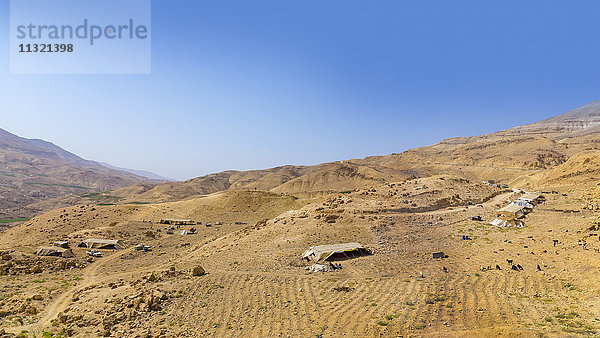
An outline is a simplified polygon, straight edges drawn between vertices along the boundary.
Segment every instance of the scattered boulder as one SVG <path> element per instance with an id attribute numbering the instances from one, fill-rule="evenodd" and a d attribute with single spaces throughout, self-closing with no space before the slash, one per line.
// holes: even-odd
<path id="1" fill-rule="evenodd" d="M 159 278 L 153 273 L 151 273 L 146 279 L 150 282 L 154 282 L 158 280 Z"/>
<path id="2" fill-rule="evenodd" d="M 10 338 L 15 337 L 17 336 L 11 333 L 7 333 L 4 329 L 0 329 L 0 338 Z"/>
<path id="3" fill-rule="evenodd" d="M 330 214 L 325 217 L 325 222 L 330 223 L 335 223 L 336 221 L 339 217 L 339 215 Z"/>
<path id="4" fill-rule="evenodd" d="M 206 274 L 205 270 L 201 266 L 197 266 L 193 268 L 191 273 L 193 277 L 194 276 L 201 276 Z"/>

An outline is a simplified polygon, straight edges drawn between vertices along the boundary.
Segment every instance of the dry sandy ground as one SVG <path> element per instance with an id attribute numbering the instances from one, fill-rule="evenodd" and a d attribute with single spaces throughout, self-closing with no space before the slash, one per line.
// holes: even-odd
<path id="1" fill-rule="evenodd" d="M 2 328 L 9 332 L 60 332 L 76 336 L 266 336 L 381 337 L 412 336 L 567 336 L 597 334 L 600 284 L 597 279 L 600 242 L 597 232 L 588 229 L 596 219 L 593 211 L 582 210 L 578 196 L 553 194 L 527 218 L 524 229 L 503 229 L 469 219 L 477 214 L 490 221 L 496 209 L 514 196 L 509 192 L 498 191 L 484 185 L 443 176 L 384 185 L 308 201 L 294 199 L 290 196 L 256 191 L 230 192 L 177 203 L 113 207 L 81 206 L 59 210 L 42 216 L 0 235 L 0 249 L 14 248 L 19 252 L 30 252 L 34 247 L 59 238 L 68 238 L 73 242 L 83 237 L 108 236 L 123 238 L 130 248 L 111 252 L 81 268 L 64 271 L 0 276 Z M 374 251 L 374 255 L 342 262 L 342 271 L 310 274 L 299 257 L 310 245 L 358 241 Z M 223 221 L 224 226 L 198 226 L 198 235 L 167 235 L 159 224 L 145 222 L 165 217 L 183 217 L 212 222 Z M 135 252 L 130 245 L 142 242 L 153 247 L 150 252 Z M 208 274 L 191 277 L 190 270 L 200 264 Z M 444 251 L 449 258 L 436 261 L 430 256 L 433 251 Z M 522 266 L 524 271 L 511 271 L 507 258 Z M 76 256 L 85 258 L 83 249 L 74 249 Z M 461 240 L 463 233 L 473 240 Z M 470 202 L 484 204 L 464 206 Z"/>

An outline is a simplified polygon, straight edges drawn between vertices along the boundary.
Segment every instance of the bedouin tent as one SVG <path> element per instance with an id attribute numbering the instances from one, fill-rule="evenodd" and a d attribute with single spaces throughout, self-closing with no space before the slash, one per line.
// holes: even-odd
<path id="1" fill-rule="evenodd" d="M 524 217 L 525 214 L 524 207 L 519 205 L 513 204 L 511 204 L 498 210 L 497 215 L 498 218 L 513 219 L 518 219 Z"/>
<path id="2" fill-rule="evenodd" d="M 107 249 L 120 250 L 124 249 L 125 245 L 124 245 L 123 241 L 119 240 L 94 239 L 93 239 L 87 239 L 78 245 L 78 247 L 88 248 L 93 249 Z"/>
<path id="3" fill-rule="evenodd" d="M 371 252 L 358 243 L 343 243 L 345 244 L 322 245 L 309 248 L 303 255 L 303 259 L 310 261 L 329 261 L 340 260 L 363 256 L 372 254 Z"/>
<path id="4" fill-rule="evenodd" d="M 58 247 L 39 247 L 35 252 L 36 255 L 41 256 L 51 256 L 67 258 L 71 258 L 75 256 L 71 250 L 69 249 Z"/>

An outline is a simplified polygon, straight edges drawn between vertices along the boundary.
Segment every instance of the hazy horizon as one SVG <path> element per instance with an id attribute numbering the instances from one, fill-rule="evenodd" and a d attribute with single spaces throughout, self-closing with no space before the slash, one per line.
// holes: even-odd
<path id="1" fill-rule="evenodd" d="M 290 164 L 305 165 L 400 152 L 411 148 L 428 145 L 449 137 L 477 135 L 501 130 L 558 115 L 600 98 L 595 21 L 600 4 L 593 2 L 563 3 L 556 1 L 510 2 L 494 5 L 474 1 L 411 3 L 341 1 L 294 4 L 274 1 L 213 3 L 190 1 L 171 3 L 154 1 L 152 23 L 152 75 L 10 75 L 8 67 L 0 71 L 2 95 L 0 128 L 22 137 L 47 140 L 81 157 L 119 167 L 150 171 L 162 176 L 183 180 L 225 170 L 261 169 Z M 8 27 L 9 3 L 1 4 L 3 24 Z M 0 40 L 8 50 L 8 33 Z"/>

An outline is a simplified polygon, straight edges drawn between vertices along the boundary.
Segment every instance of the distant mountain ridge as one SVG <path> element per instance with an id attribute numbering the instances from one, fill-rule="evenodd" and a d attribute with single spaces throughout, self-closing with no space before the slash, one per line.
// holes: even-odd
<path id="1" fill-rule="evenodd" d="M 117 167 L 107 163 L 103 162 L 95 162 L 105 167 L 112 169 L 124 171 L 143 177 L 154 180 L 167 181 L 176 181 L 176 180 L 164 177 L 154 173 L 148 171 L 132 169 L 124 168 Z"/>
<path id="2" fill-rule="evenodd" d="M 35 214 L 36 210 L 28 210 L 26 206 L 40 201 L 71 194 L 82 194 L 94 192 L 111 190 L 131 185 L 136 183 L 153 181 L 147 178 L 124 171 L 108 168 L 93 161 L 86 160 L 47 141 L 36 139 L 26 139 L 0 129 L 0 219 L 15 216 L 25 217 Z"/>
<path id="3" fill-rule="evenodd" d="M 557 116 L 534 123 L 509 129 L 500 133 L 507 133 L 536 134 L 544 133 L 549 134 L 572 134 L 579 135 L 593 133 L 600 131 L 600 100 L 596 100 L 578 108 Z"/>
<path id="4" fill-rule="evenodd" d="M 388 182 L 396 182 L 411 178 L 445 174 L 474 179 L 505 181 L 511 180 L 520 175 L 533 175 L 561 165 L 580 152 L 600 149 L 600 101 L 594 101 L 580 108 L 546 120 L 486 135 L 451 138 L 433 145 L 409 150 L 402 153 L 327 163 L 311 166 L 283 166 L 269 169 L 245 171 L 228 171 L 207 175 L 182 182 L 169 182 L 150 180 L 141 176 L 158 177 L 142 171 L 137 175 L 80 158 L 48 142 L 37 140 L 25 140 L 0 129 L 0 164 L 14 164 L 0 169 L 0 195 L 5 196 L 4 191 L 25 191 L 29 199 L 21 196 L 0 199 L 0 203 L 21 205 L 55 197 L 64 196 L 76 204 L 86 192 L 111 191 L 108 197 L 118 199 L 119 203 L 138 202 L 164 202 L 177 201 L 229 190 L 261 190 L 304 197 L 311 197 L 372 187 Z M 11 152 L 5 149 L 21 154 L 17 161 L 11 160 Z M 64 202 L 53 200 L 56 206 Z M 10 183 L 6 189 L 7 179 Z"/>
<path id="5" fill-rule="evenodd" d="M 393 182 L 412 177 L 421 177 L 440 174 L 448 174 L 477 179 L 511 180 L 516 175 L 527 175 L 557 167 L 579 152 L 597 149 L 600 142 L 600 99 L 561 115 L 535 123 L 481 136 L 451 138 L 430 146 L 413 149 L 401 153 L 328 163 L 312 166 L 285 166 L 263 170 L 243 171 L 229 171 L 208 175 L 183 182 L 172 182 L 164 184 L 142 184 L 118 190 L 112 193 L 126 200 L 157 202 L 174 201 L 227 190 L 256 189 L 307 197 L 370 187 L 386 182 Z"/>

